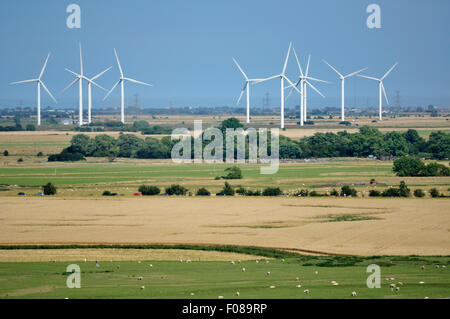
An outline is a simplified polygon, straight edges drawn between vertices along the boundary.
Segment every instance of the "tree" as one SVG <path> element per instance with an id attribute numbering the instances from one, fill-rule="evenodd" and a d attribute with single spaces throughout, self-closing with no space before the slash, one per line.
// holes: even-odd
<path id="1" fill-rule="evenodd" d="M 414 192 L 414 196 L 417 197 L 421 198 L 425 196 L 425 194 L 423 190 L 419 189 L 415 189 Z"/>
<path id="2" fill-rule="evenodd" d="M 71 144 L 73 152 L 77 152 L 83 154 L 83 155 L 87 155 L 88 147 L 90 139 L 88 135 L 82 134 L 77 134 L 73 136 L 71 140 Z"/>
<path id="3" fill-rule="evenodd" d="M 237 118 L 232 117 L 225 120 L 221 123 L 220 129 L 223 133 L 227 131 L 225 130 L 228 128 L 238 129 L 237 128 L 243 127 L 243 126 Z"/>
<path id="4" fill-rule="evenodd" d="M 241 179 L 243 178 L 242 173 L 240 168 L 236 166 L 231 167 L 227 168 L 226 167 L 225 172 L 227 173 L 224 177 L 223 175 L 223 179 Z"/>
<path id="5" fill-rule="evenodd" d="M 26 127 L 26 131 L 35 131 L 36 129 L 34 125 L 32 124 L 27 124 Z"/>
<path id="6" fill-rule="evenodd" d="M 424 170 L 425 166 L 419 159 L 410 157 L 402 157 L 402 158 L 395 160 L 393 164 L 393 171 L 397 173 L 395 174 L 398 176 L 420 176 Z"/>
<path id="7" fill-rule="evenodd" d="M 142 195 L 157 195 L 160 193 L 160 189 L 158 187 L 154 186 L 141 185 L 138 190 Z"/>
<path id="8" fill-rule="evenodd" d="M 37 157 L 41 157 L 45 155 L 43 154 L 41 151 L 37 153 Z"/>
<path id="9" fill-rule="evenodd" d="M 431 133 L 427 142 L 424 147 L 424 152 L 432 153 L 434 158 L 439 159 L 443 159 L 450 158 L 450 133 L 446 133 L 443 131 L 439 131 Z"/>
<path id="10" fill-rule="evenodd" d="M 410 195 L 410 189 L 409 189 L 404 181 L 401 181 L 399 187 L 399 196 L 402 197 L 409 197 Z"/>
<path id="11" fill-rule="evenodd" d="M 356 189 L 349 187 L 351 186 L 345 185 L 341 188 L 341 191 L 340 195 L 343 196 L 350 196 L 355 197 L 357 196 L 357 192 Z"/>
<path id="12" fill-rule="evenodd" d="M 118 151 L 118 156 L 121 157 L 134 157 L 137 151 L 144 145 L 144 141 L 136 136 L 132 134 L 123 134 L 118 137 L 117 141 Z"/>
<path id="13" fill-rule="evenodd" d="M 235 192 L 231 185 L 227 182 L 225 182 L 224 187 L 222 190 L 222 193 L 227 196 L 234 196 Z"/>
<path id="14" fill-rule="evenodd" d="M 440 195 L 439 191 L 435 188 L 431 188 L 429 192 L 432 197 L 435 198 L 440 196 Z"/>
<path id="15" fill-rule="evenodd" d="M 42 185 L 44 195 L 55 195 L 57 192 L 57 188 L 50 182 L 43 186 Z"/>

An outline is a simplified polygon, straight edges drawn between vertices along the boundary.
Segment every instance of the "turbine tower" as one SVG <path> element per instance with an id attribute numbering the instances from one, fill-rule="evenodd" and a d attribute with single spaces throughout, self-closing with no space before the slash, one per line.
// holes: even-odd
<path id="1" fill-rule="evenodd" d="M 307 116 L 307 87 L 308 85 L 320 95 L 324 98 L 326 97 L 311 83 L 308 81 L 314 81 L 326 83 L 330 83 L 330 82 L 314 78 L 308 76 L 310 60 L 310 56 L 308 56 L 308 63 L 304 74 L 294 47 L 293 50 L 296 60 L 297 64 L 300 74 L 299 79 L 295 85 L 296 86 L 300 85 L 303 96 L 300 96 L 300 125 L 303 126 Z M 292 88 L 287 97 L 287 99 L 293 91 Z"/>
<path id="2" fill-rule="evenodd" d="M 111 66 L 100 73 L 91 78 L 88 78 L 84 75 L 79 74 L 66 68 L 66 70 L 76 76 L 76 79 L 67 86 L 63 91 L 63 92 L 68 89 L 74 84 L 78 81 L 80 81 L 84 80 L 88 82 L 88 123 L 91 123 L 92 101 L 92 84 L 105 91 L 107 91 L 106 89 L 94 82 L 94 81 L 106 72 L 112 68 Z"/>
<path id="3" fill-rule="evenodd" d="M 345 120 L 344 105 L 345 105 L 344 98 L 344 85 L 345 79 L 355 75 L 367 69 L 367 67 L 354 72 L 346 75 L 345 76 L 343 75 L 339 72 L 332 66 L 326 61 L 324 59 L 323 62 L 327 64 L 333 71 L 337 73 L 341 81 L 341 121 L 343 121 Z"/>
<path id="4" fill-rule="evenodd" d="M 131 82 L 148 86 L 152 86 L 154 85 L 150 84 L 133 79 L 125 77 L 124 76 L 116 50 L 114 47 L 114 52 L 116 60 L 119 70 L 120 74 L 120 78 L 119 79 L 113 86 L 103 99 L 104 101 L 120 83 L 121 87 L 121 122 L 125 124 L 124 101 L 124 82 L 127 81 Z"/>
<path id="5" fill-rule="evenodd" d="M 364 75 L 358 75 L 359 77 L 366 78 L 372 80 L 378 81 L 379 87 L 379 119 L 381 122 L 382 118 L 382 91 L 383 93 L 385 98 L 388 105 L 389 105 L 389 102 L 386 93 L 385 88 L 382 81 L 386 78 L 391 71 L 397 66 L 398 62 L 396 62 L 380 79 Z"/>
<path id="6" fill-rule="evenodd" d="M 262 79 L 249 79 L 241 67 L 235 59 L 233 57 L 233 60 L 236 65 L 244 77 L 245 81 L 245 83 L 241 91 L 238 99 L 236 104 L 239 104 L 245 90 L 246 93 L 246 123 L 250 123 L 250 84 L 253 83 L 259 83 L 265 81 Z"/>
<path id="7" fill-rule="evenodd" d="M 279 78 L 280 80 L 280 96 L 281 94 L 280 103 L 280 128 L 284 130 L 284 105 L 285 99 L 284 94 L 285 86 L 284 81 L 286 80 L 289 84 L 291 86 L 302 96 L 303 96 L 303 94 L 289 79 L 285 74 L 290 53 L 292 45 L 292 42 L 290 42 L 287 54 L 284 63 L 282 71 L 280 74 L 263 79 L 255 82 L 256 83 L 263 82 L 261 81 L 266 81 Z"/>
<path id="8" fill-rule="evenodd" d="M 41 113 L 40 92 L 40 87 L 41 85 L 53 100 L 56 104 L 56 100 L 47 88 L 41 79 L 46 68 L 47 63 L 50 56 L 49 52 L 42 68 L 38 78 L 14 82 L 9 83 L 12 84 L 18 84 L 32 82 L 36 82 L 37 84 L 37 125 L 40 126 L 41 124 Z"/>

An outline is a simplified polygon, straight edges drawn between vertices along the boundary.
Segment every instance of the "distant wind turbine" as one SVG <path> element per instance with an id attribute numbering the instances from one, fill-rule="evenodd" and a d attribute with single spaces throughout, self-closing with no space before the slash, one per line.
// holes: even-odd
<path id="1" fill-rule="evenodd" d="M 47 58 L 46 58 L 42 69 L 37 79 L 33 79 L 14 82 L 9 83 L 12 84 L 18 84 L 32 82 L 36 82 L 37 84 L 37 125 L 40 126 L 41 124 L 41 113 L 40 92 L 40 87 L 41 85 L 53 100 L 56 104 L 56 100 L 54 97 L 47 88 L 41 79 L 46 68 L 48 60 L 50 56 L 50 53 L 48 53 Z"/>
<path id="2" fill-rule="evenodd" d="M 262 79 L 249 79 L 246 74 L 236 60 L 233 57 L 233 60 L 235 64 L 238 68 L 244 77 L 245 81 L 245 83 L 241 91 L 238 99 L 236 104 L 240 104 L 239 103 L 244 93 L 245 90 L 246 94 L 246 123 L 250 123 L 250 84 L 253 83 L 259 83 L 265 81 Z"/>
<path id="3" fill-rule="evenodd" d="M 260 82 L 279 78 L 280 80 L 280 96 L 281 94 L 280 103 L 280 125 L 281 129 L 284 129 L 284 109 L 285 99 L 284 94 L 285 86 L 284 81 L 286 80 L 299 94 L 303 96 L 303 94 L 289 79 L 285 74 L 290 53 L 292 45 L 292 42 L 290 42 L 287 54 L 284 63 L 282 71 L 280 74 L 263 79 L 254 83 L 258 83 Z"/>
<path id="4" fill-rule="evenodd" d="M 382 81 L 386 78 L 391 71 L 397 66 L 398 62 L 396 62 L 380 79 L 364 75 L 358 75 L 359 77 L 366 78 L 372 80 L 378 81 L 379 87 L 379 119 L 381 122 L 382 118 L 382 91 L 383 93 L 385 98 L 388 105 L 389 105 L 389 102 L 386 93 L 385 88 Z"/>
<path id="5" fill-rule="evenodd" d="M 149 86 L 153 86 L 154 85 L 150 84 L 133 79 L 125 77 L 124 76 L 120 63 L 116 50 L 114 48 L 114 52 L 116 60 L 119 70 L 120 74 L 120 78 L 119 79 L 113 86 L 103 99 L 104 100 L 107 98 L 118 85 L 119 83 L 121 86 L 121 122 L 125 124 L 125 118 L 124 107 L 125 109 L 124 102 L 124 82 L 127 81 L 143 85 Z"/>
<path id="6" fill-rule="evenodd" d="M 367 67 L 354 72 L 346 75 L 345 76 L 343 75 L 339 72 L 332 66 L 326 61 L 324 59 L 323 62 L 327 64 L 333 71 L 337 73 L 341 81 L 341 121 L 343 121 L 345 120 L 345 116 L 344 103 L 345 105 L 344 98 L 344 85 L 345 79 L 355 75 L 363 71 L 368 69 Z"/>

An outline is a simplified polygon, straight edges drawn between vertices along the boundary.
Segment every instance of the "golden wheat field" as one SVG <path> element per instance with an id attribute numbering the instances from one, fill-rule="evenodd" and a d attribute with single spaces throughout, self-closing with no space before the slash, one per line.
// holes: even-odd
<path id="1" fill-rule="evenodd" d="M 120 244 L 132 243 L 161 244 L 196 244 L 241 245 L 279 248 L 314 253 L 360 255 L 450 255 L 450 199 L 410 199 L 302 198 L 210 198 L 168 197 L 107 199 L 13 198 L 5 197 L 1 199 L 0 226 L 0 244 L 9 244 L 111 243 Z"/>

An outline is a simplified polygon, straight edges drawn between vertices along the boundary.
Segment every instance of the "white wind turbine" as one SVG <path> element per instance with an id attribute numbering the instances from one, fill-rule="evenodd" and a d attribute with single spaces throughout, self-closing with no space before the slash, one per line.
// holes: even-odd
<path id="1" fill-rule="evenodd" d="M 368 76 L 362 75 L 357 75 L 360 77 L 369 79 L 373 80 L 378 81 L 379 85 L 379 119 L 381 122 L 382 118 L 382 91 L 383 93 L 385 98 L 388 105 L 389 105 L 389 102 L 386 93 L 385 88 L 382 81 L 386 78 L 389 73 L 397 66 L 398 62 L 396 62 L 380 79 Z"/>
<path id="2" fill-rule="evenodd" d="M 344 101 L 344 85 L 345 79 L 355 75 L 367 69 L 367 67 L 354 72 L 346 75 L 345 76 L 343 75 L 339 72 L 332 66 L 326 61 L 324 59 L 323 62 L 327 64 L 331 69 L 337 73 L 341 81 L 341 121 L 343 121 L 345 120 L 344 109 L 345 102 Z"/>
<path id="3" fill-rule="evenodd" d="M 50 53 L 48 53 L 48 54 L 38 78 L 37 79 L 33 79 L 14 82 L 10 83 L 11 84 L 18 84 L 32 82 L 36 82 L 37 84 L 37 125 L 40 126 L 41 124 L 41 113 L 40 92 L 40 87 L 41 85 L 53 100 L 56 104 L 56 100 L 47 88 L 41 79 L 46 68 L 47 63 L 50 55 Z"/>
<path id="4" fill-rule="evenodd" d="M 279 78 L 280 80 L 280 92 L 281 96 L 280 101 L 280 125 L 281 129 L 284 129 L 284 105 L 285 101 L 284 92 L 285 88 L 284 83 L 285 79 L 302 97 L 304 95 L 303 94 L 289 79 L 285 74 L 290 53 L 292 45 L 292 42 L 290 42 L 288 50 L 282 71 L 280 74 L 263 79 L 255 82 L 255 83 L 259 83 L 260 82 Z"/>
<path id="5" fill-rule="evenodd" d="M 311 77 L 308 76 L 309 72 L 310 56 L 308 56 L 308 61 L 305 72 L 304 74 L 294 47 L 293 49 L 294 53 L 300 74 L 299 79 L 295 85 L 296 86 L 300 85 L 303 96 L 300 97 L 300 125 L 303 126 L 305 121 L 307 117 L 307 87 L 308 85 L 320 95 L 324 98 L 326 97 L 313 85 L 308 81 L 314 81 L 326 83 L 330 83 L 330 82 Z M 293 91 L 292 88 L 288 96 L 288 98 Z"/>
<path id="6" fill-rule="evenodd" d="M 241 67 L 235 59 L 233 57 L 233 60 L 236 65 L 244 77 L 245 79 L 245 83 L 241 91 L 238 99 L 236 104 L 239 104 L 245 90 L 246 93 L 246 123 L 250 123 L 250 84 L 253 83 L 259 83 L 265 81 L 262 79 L 249 79 Z"/>
<path id="7" fill-rule="evenodd" d="M 76 79 L 67 86 L 63 91 L 67 90 L 69 88 L 78 81 L 85 80 L 88 82 L 88 123 L 91 123 L 92 105 L 92 84 L 96 86 L 105 91 L 107 91 L 106 89 L 94 82 L 94 81 L 106 72 L 112 68 L 111 66 L 100 73 L 91 78 L 88 78 L 84 75 L 79 74 L 70 70 L 66 68 L 66 70 L 76 76 Z"/>
<path id="8" fill-rule="evenodd" d="M 120 74 L 120 78 L 119 79 L 113 86 L 103 99 L 104 100 L 108 97 L 117 86 L 119 84 L 121 84 L 121 122 L 125 124 L 124 103 L 124 82 L 127 81 L 131 82 L 148 86 L 152 86 L 152 84 L 150 84 L 133 79 L 125 77 L 124 76 L 120 63 L 116 50 L 114 48 L 114 52 Z"/>

